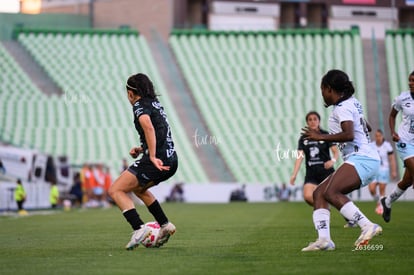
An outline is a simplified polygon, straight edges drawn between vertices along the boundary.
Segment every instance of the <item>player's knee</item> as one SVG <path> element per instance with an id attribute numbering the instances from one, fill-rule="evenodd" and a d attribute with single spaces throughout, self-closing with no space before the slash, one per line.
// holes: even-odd
<path id="1" fill-rule="evenodd" d="M 114 198 L 114 194 L 118 191 L 114 185 L 111 185 L 108 190 L 108 194 L 112 199 Z"/>
<path id="2" fill-rule="evenodd" d="M 304 195 L 304 199 L 308 204 L 312 205 L 313 203 L 313 194 L 311 193 L 312 194 L 305 193 Z"/>
<path id="3" fill-rule="evenodd" d="M 316 188 L 318 189 L 315 189 L 312 195 L 313 201 L 317 201 L 322 198 L 323 198 L 323 191 L 319 189 L 321 188 Z"/>
<path id="4" fill-rule="evenodd" d="M 337 194 L 334 190 L 328 189 L 324 191 L 323 194 L 324 199 L 328 202 L 331 203 L 335 201 L 335 198 Z"/>

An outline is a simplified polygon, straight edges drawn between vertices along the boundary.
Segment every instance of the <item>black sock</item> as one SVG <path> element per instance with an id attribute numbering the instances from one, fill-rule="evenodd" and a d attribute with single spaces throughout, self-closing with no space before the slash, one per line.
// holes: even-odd
<path id="1" fill-rule="evenodd" d="M 124 216 L 133 229 L 133 230 L 137 230 L 141 228 L 141 227 L 144 223 L 139 216 L 135 208 L 133 208 L 123 213 Z"/>
<path id="2" fill-rule="evenodd" d="M 158 223 L 158 224 L 163 225 L 167 223 L 168 223 L 168 219 L 162 209 L 158 201 L 156 199 L 152 204 L 147 207 L 149 211 L 154 217 Z"/>

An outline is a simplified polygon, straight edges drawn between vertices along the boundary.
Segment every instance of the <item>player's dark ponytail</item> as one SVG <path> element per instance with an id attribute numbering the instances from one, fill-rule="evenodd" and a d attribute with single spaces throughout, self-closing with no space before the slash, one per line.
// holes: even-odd
<path id="1" fill-rule="evenodd" d="M 154 99 L 158 98 L 157 97 L 156 93 L 155 95 L 154 87 L 152 82 L 148 77 L 147 75 L 140 73 L 139 73 L 129 77 L 127 81 L 127 89 L 131 90 L 133 93 L 139 96 Z"/>
<path id="2" fill-rule="evenodd" d="M 338 93 L 342 95 L 341 101 L 345 100 L 351 97 L 355 92 L 355 91 L 354 87 L 352 83 L 349 79 L 348 75 L 344 72 L 340 70 L 330 70 L 324 75 L 322 79 L 321 84 L 323 87 L 329 87 L 331 88 Z"/>

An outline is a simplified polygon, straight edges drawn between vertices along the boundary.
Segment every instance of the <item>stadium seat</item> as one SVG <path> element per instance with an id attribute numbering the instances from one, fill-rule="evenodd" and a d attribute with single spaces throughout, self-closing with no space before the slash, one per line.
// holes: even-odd
<path id="1" fill-rule="evenodd" d="M 140 71 L 148 74 L 153 81 L 158 93 L 162 95 L 160 99 L 168 113 L 177 148 L 183 163 L 172 180 L 188 182 L 208 182 L 207 176 L 192 147 L 192 141 L 185 133 L 157 69 L 154 60 L 144 37 L 134 34 L 71 33 L 23 32 L 18 35 L 18 40 L 28 51 L 50 77 L 64 91 L 61 96 L 47 96 L 37 89 L 4 49 L 0 47 L 0 65 L 6 61 L 12 65 L 6 67 L 11 76 L 10 80 L 1 84 L 7 87 L 6 92 L 0 94 L 1 106 L 6 100 L 9 110 L 22 110 L 28 113 L 13 111 L 13 115 L 0 111 L 0 121 L 4 121 L 4 131 L 11 132 L 12 142 L 23 138 L 37 149 L 54 155 L 67 154 L 73 164 L 80 164 L 87 162 L 102 162 L 111 167 L 113 173 L 118 173 L 121 160 L 127 158 L 130 147 L 138 144 L 139 140 L 132 124 L 131 107 L 124 96 L 125 92 L 124 84 L 127 76 Z M 30 96 L 36 95 L 36 100 L 24 101 L 24 108 L 18 108 L 20 96 L 10 91 L 30 91 Z M 23 86 L 21 79 L 28 79 Z"/>
<path id="2" fill-rule="evenodd" d="M 363 68 L 363 61 L 348 57 L 360 54 L 362 44 L 359 35 L 349 32 L 324 32 L 306 33 L 293 31 L 289 33 L 270 32 L 253 34 L 249 32 L 174 33 L 170 36 L 170 44 L 185 78 L 188 82 L 198 107 L 213 135 L 219 137 L 221 141 L 218 148 L 228 166 L 239 182 L 253 182 L 267 184 L 277 182 L 288 182 L 293 165 L 292 155 L 296 149 L 301 127 L 305 125 L 305 114 L 312 109 L 322 114 L 322 126 L 326 128 L 327 111 L 324 107 L 319 85 L 322 74 L 334 67 L 346 67 L 351 77 L 357 77 L 357 67 Z M 358 78 L 357 84 L 360 97 L 365 97 L 363 78 Z M 287 154 L 288 158 L 280 159 Z"/>

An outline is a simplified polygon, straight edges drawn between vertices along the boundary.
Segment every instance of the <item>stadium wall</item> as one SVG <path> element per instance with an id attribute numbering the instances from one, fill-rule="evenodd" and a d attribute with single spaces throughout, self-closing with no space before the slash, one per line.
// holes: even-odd
<path id="1" fill-rule="evenodd" d="M 16 27 L 44 28 L 51 29 L 49 28 L 60 29 L 79 29 L 90 28 L 90 21 L 88 16 L 76 14 L 38 14 L 36 15 L 22 14 L 0 13 L 0 40 L 11 40 L 13 37 L 13 32 Z"/>
<path id="2" fill-rule="evenodd" d="M 43 2 L 41 12 L 44 13 L 76 13 L 91 17 L 90 21 L 92 22 L 94 28 L 116 29 L 124 26 L 128 26 L 134 29 L 138 29 L 141 34 L 149 38 L 154 29 L 167 41 L 169 33 L 173 26 L 173 19 L 174 1 L 164 1 L 142 0 L 138 1 L 132 0 L 104 0 L 106 1 L 95 0 L 92 6 L 88 3 L 68 5 L 61 1 L 55 1 L 51 3 Z"/>

